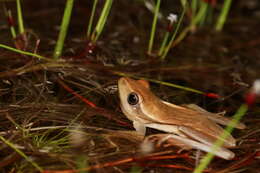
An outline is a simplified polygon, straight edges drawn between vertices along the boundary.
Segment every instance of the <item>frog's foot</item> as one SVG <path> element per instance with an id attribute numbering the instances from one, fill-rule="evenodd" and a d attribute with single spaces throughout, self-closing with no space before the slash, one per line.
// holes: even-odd
<path id="1" fill-rule="evenodd" d="M 163 134 L 158 134 L 150 135 L 146 137 L 145 138 L 140 146 L 141 152 L 145 154 L 153 152 L 156 148 L 164 147 L 177 146 L 181 148 L 177 151 L 178 154 L 182 152 L 184 150 L 188 150 L 192 149 L 192 147 L 182 142 L 174 140 L 175 139 L 169 138 L 168 139 L 169 134 L 161 133 Z"/>
<path id="2" fill-rule="evenodd" d="M 177 146 L 181 148 L 180 153 L 183 150 L 188 150 L 192 149 L 192 147 L 180 141 L 175 141 L 174 139 L 170 138 L 168 138 L 169 134 L 153 134 L 155 135 L 150 135 L 145 138 L 143 142 L 144 143 L 146 143 L 150 142 L 154 143 L 157 148 L 162 146 L 165 147 L 173 146 Z"/>

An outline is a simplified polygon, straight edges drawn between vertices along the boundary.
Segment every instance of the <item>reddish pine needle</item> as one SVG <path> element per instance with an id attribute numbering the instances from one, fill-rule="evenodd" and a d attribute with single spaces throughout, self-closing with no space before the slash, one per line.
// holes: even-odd
<path id="1" fill-rule="evenodd" d="M 94 165 L 87 168 L 85 168 L 78 170 L 48 170 L 41 172 L 44 173 L 77 173 L 83 171 L 88 171 L 90 170 L 103 168 L 108 167 L 120 165 L 126 163 L 132 162 L 136 159 L 132 158 L 127 158 L 122 160 L 111 162 L 106 162 L 108 163 Z"/>
<path id="2" fill-rule="evenodd" d="M 260 155 L 260 151 L 258 151 L 255 153 L 255 157 L 259 157 Z"/>
<path id="3" fill-rule="evenodd" d="M 144 166 L 153 167 L 157 167 L 170 168 L 181 169 L 185 170 L 189 170 L 190 171 L 194 169 L 192 168 L 181 165 L 172 165 L 168 164 L 170 165 L 166 164 L 165 165 L 163 164 L 148 164 L 150 165 L 146 165 Z"/>
<path id="4" fill-rule="evenodd" d="M 172 155 L 158 156 L 153 156 L 146 159 L 148 160 L 157 160 L 168 159 L 183 158 L 189 158 L 189 156 L 186 152 L 185 154 L 177 155 Z"/>
<path id="5" fill-rule="evenodd" d="M 80 99 L 85 103 L 95 109 L 96 109 L 96 111 L 100 112 L 103 116 L 113 120 L 118 123 L 124 126 L 131 126 L 128 123 L 124 122 L 113 117 L 113 115 L 104 109 L 100 107 L 99 107 L 95 104 L 82 96 L 73 90 L 68 86 L 60 79 L 58 79 L 58 83 L 66 90 L 75 96 Z"/>
<path id="6" fill-rule="evenodd" d="M 231 165 L 228 167 L 219 171 L 220 172 L 231 172 L 240 168 L 245 167 L 249 165 L 254 161 L 255 155 L 257 153 L 252 153 L 248 155 L 247 155 L 243 158 L 239 160 L 235 163 L 232 165 Z"/>
<path id="7" fill-rule="evenodd" d="M 128 163 L 142 161 L 148 158 L 141 158 L 129 157 L 131 158 L 127 158 L 120 160 L 116 161 L 108 162 L 101 164 L 94 165 L 87 168 L 85 168 L 77 170 L 46 170 L 41 173 L 77 173 L 83 171 L 88 171 L 102 168 L 116 166 Z M 181 165 L 169 165 L 145 164 L 140 164 L 144 166 L 155 167 L 160 167 L 171 168 L 189 170 L 193 170 L 193 168 L 186 167 Z M 158 156 L 158 158 L 154 157 L 156 160 L 161 159 L 169 159 L 181 157 L 188 157 L 188 155 L 186 154 L 181 154 L 183 155 L 178 155 L 170 156 L 172 155 L 164 156 Z"/>
<path id="8" fill-rule="evenodd" d="M 40 173 L 76 173 L 80 171 L 75 170 L 45 170 Z"/>
<path id="9" fill-rule="evenodd" d="M 7 21 L 9 26 L 11 27 L 15 26 L 15 23 L 12 16 L 7 16 Z"/>
<path id="10" fill-rule="evenodd" d="M 58 79 L 59 84 L 66 90 L 75 96 L 80 99 L 85 103 L 90 106 L 94 108 L 97 108 L 97 106 L 92 102 L 82 96 L 73 90 L 65 84 L 62 80 Z"/>
<path id="11" fill-rule="evenodd" d="M 246 158 L 242 159 L 235 167 L 236 169 L 244 167 L 246 167 L 246 166 L 251 164 L 255 159 L 256 153 L 252 153 L 248 155 L 247 154 Z"/>

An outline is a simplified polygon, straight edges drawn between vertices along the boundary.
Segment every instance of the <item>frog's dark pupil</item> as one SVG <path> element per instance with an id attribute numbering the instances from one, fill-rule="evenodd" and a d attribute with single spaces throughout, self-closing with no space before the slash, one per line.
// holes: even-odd
<path id="1" fill-rule="evenodd" d="M 127 100 L 130 105 L 135 105 L 139 102 L 139 98 L 137 94 L 133 92 L 129 94 Z"/>

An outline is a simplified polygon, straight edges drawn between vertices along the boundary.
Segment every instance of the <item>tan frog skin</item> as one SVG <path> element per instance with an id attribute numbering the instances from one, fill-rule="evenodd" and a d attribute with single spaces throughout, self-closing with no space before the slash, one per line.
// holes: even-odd
<path id="1" fill-rule="evenodd" d="M 234 153 L 227 149 L 236 146 L 236 141 L 230 134 L 227 139 L 220 139 L 219 135 L 224 131 L 217 123 L 225 125 L 231 120 L 216 113 L 211 113 L 195 105 L 179 106 L 162 100 L 152 93 L 149 87 L 149 83 L 144 80 L 135 80 L 125 77 L 121 77 L 118 82 L 119 94 L 122 112 L 126 115 L 129 120 L 133 121 L 134 129 L 145 136 L 146 127 L 152 128 L 170 133 L 169 137 L 173 138 L 173 139 L 190 147 L 209 152 L 212 145 L 217 139 L 224 141 L 224 145 L 214 154 L 225 159 L 231 159 L 235 156 Z M 240 129 L 244 129 L 245 125 L 241 123 L 235 127 Z"/>

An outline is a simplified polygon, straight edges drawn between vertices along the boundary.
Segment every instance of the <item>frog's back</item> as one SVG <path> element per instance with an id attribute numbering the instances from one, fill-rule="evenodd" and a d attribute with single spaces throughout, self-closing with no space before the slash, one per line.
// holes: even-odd
<path id="1" fill-rule="evenodd" d="M 166 124 L 170 124 L 174 125 L 187 127 L 194 130 L 207 136 L 213 141 L 214 141 L 219 138 L 220 135 L 222 134 L 223 130 L 219 125 L 214 122 L 210 120 L 200 112 L 184 107 L 175 105 L 167 102 L 161 101 L 156 103 L 157 105 L 153 107 L 160 108 L 159 110 L 154 109 L 154 114 L 156 111 L 159 116 L 154 115 L 153 120 L 159 123 Z M 235 146 L 235 140 L 230 134 L 227 139 L 225 141 L 225 145 L 228 146 Z"/>

